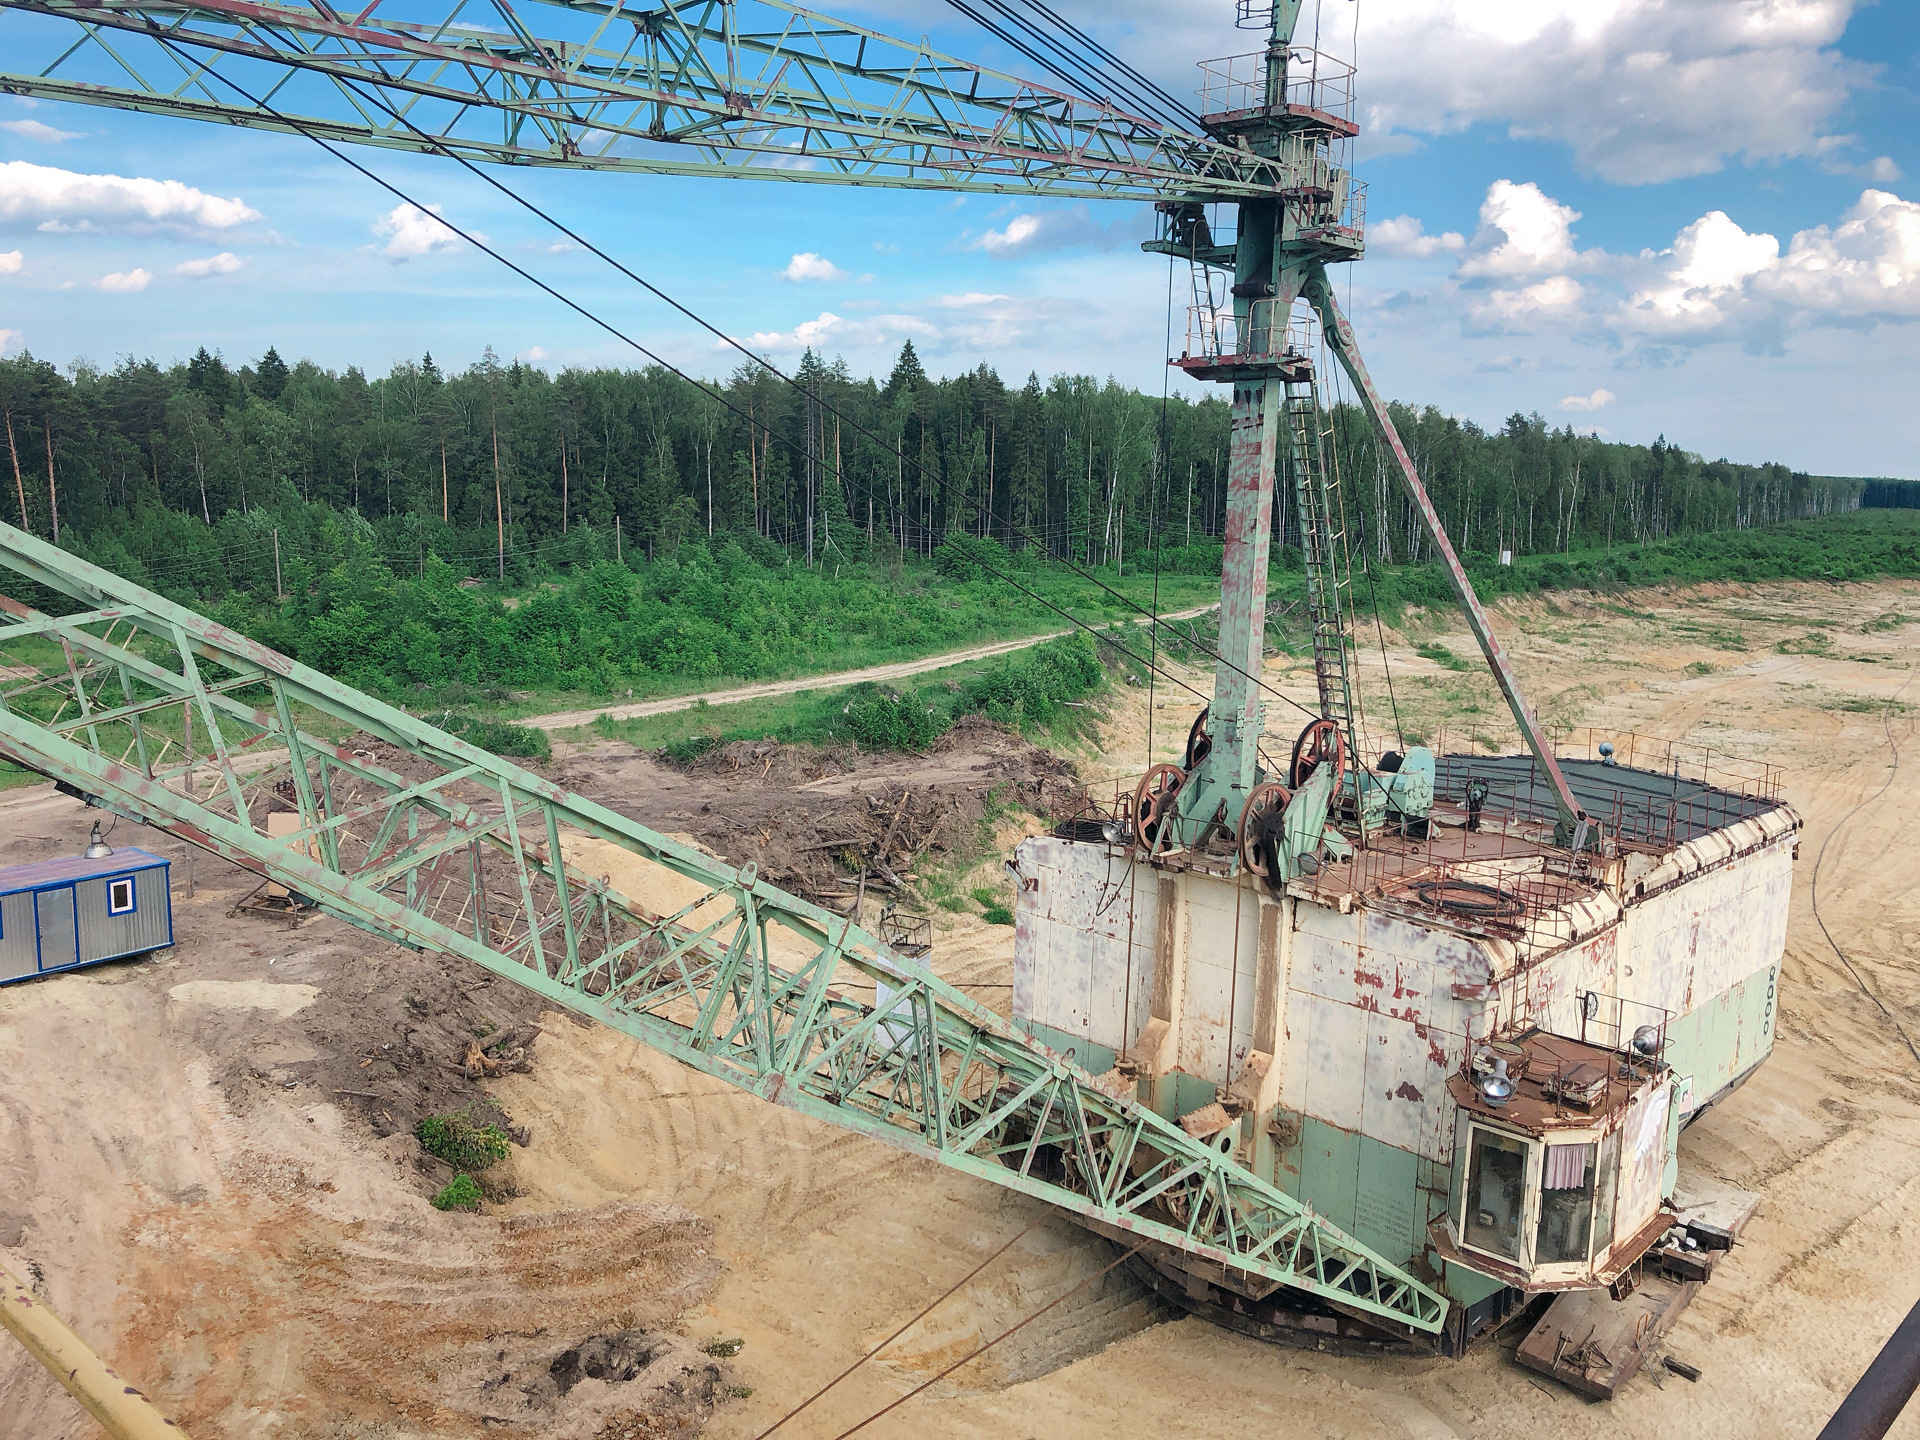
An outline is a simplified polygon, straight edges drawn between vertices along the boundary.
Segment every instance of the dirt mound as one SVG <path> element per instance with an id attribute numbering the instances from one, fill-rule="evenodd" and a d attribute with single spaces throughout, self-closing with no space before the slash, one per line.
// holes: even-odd
<path id="1" fill-rule="evenodd" d="M 686 834 L 735 865 L 754 862 L 765 880 L 819 902 L 842 908 L 860 892 L 863 873 L 867 893 L 894 896 L 910 890 L 921 858 L 966 859 L 982 850 L 986 825 L 1003 812 L 1023 809 L 1048 818 L 1072 812 L 1086 797 L 1074 765 L 984 717 L 963 717 L 923 755 L 874 754 L 846 746 L 819 747 L 762 740 L 733 742 L 681 761 L 604 741 L 567 753 L 555 768 L 555 779 L 658 830 Z"/>

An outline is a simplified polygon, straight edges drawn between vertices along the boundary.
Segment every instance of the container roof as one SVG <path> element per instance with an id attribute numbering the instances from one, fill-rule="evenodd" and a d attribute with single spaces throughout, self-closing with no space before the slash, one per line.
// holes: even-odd
<path id="1" fill-rule="evenodd" d="M 1779 801 L 1718 787 L 1697 779 L 1593 761 L 1562 758 L 1559 765 L 1579 805 L 1616 838 L 1667 849 L 1779 807 Z M 1453 754 L 1437 757 L 1436 795 L 1459 803 L 1471 778 L 1490 784 L 1489 811 L 1550 818 L 1553 813 L 1551 798 L 1530 755 L 1478 756 Z"/>
<path id="2" fill-rule="evenodd" d="M 56 859 L 0 869 L 0 894 L 70 883 L 99 876 L 123 874 L 170 864 L 168 860 L 135 847 L 123 847 L 110 856 L 95 858 L 81 856 Z"/>

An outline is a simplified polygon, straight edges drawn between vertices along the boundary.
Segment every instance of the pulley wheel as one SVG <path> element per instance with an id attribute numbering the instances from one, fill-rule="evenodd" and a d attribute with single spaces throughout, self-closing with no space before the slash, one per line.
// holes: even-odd
<path id="1" fill-rule="evenodd" d="M 1311 721 L 1302 731 L 1293 748 L 1290 769 L 1292 788 L 1297 789 L 1304 785 L 1322 763 L 1332 763 L 1334 774 L 1332 792 L 1337 798 L 1347 762 L 1345 738 L 1340 728 L 1333 720 L 1321 718 Z"/>
<path id="2" fill-rule="evenodd" d="M 1161 763 L 1149 768 L 1134 791 L 1133 814 L 1134 831 L 1143 848 L 1151 849 L 1157 839 L 1161 823 L 1172 810 L 1178 793 L 1187 776 L 1180 766 L 1169 763 Z"/>
<path id="3" fill-rule="evenodd" d="M 1192 724 L 1186 746 L 1184 768 L 1189 775 L 1207 758 L 1212 748 L 1212 741 L 1207 725 L 1210 714 L 1210 707 L 1204 707 Z"/>
<path id="4" fill-rule="evenodd" d="M 1293 793 L 1280 783 L 1269 781 L 1256 786 L 1250 794 L 1240 820 L 1238 843 L 1241 860 L 1247 870 L 1264 879 L 1270 876 L 1272 854 L 1261 838 L 1267 817 L 1283 813 Z"/>

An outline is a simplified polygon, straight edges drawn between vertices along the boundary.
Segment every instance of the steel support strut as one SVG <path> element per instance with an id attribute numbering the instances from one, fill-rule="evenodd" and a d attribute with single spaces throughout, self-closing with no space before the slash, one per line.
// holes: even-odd
<path id="1" fill-rule="evenodd" d="M 42 684 L 13 687 L 0 709 L 0 754 L 91 799 L 310 897 L 330 914 L 401 945 L 459 956 L 751 1093 L 1241 1274 L 1251 1285 L 1289 1285 L 1407 1337 L 1439 1332 L 1447 1301 L 1210 1145 L 1137 1103 L 1103 1092 L 1077 1067 L 854 924 L 654 832 L 12 527 L 0 523 L 0 563 L 76 603 L 74 615 L 56 616 L 0 595 L 0 657 L 46 671 Z M 613 858 L 697 883 L 696 896 L 670 915 L 655 914 L 597 872 Z M 212 757 L 180 763 L 169 727 L 176 705 L 218 743 Z M 353 749 L 295 729 L 299 716 L 318 711 L 372 738 Z M 299 816 L 293 835 L 269 838 L 265 817 L 272 810 Z M 405 753 L 408 776 L 380 761 L 375 744 Z M 867 985 L 890 992 L 883 1007 L 857 997 Z M 125 703 L 98 705 L 111 684 Z M 134 764 L 138 725 L 149 747 Z"/>
<path id="2" fill-rule="evenodd" d="M 1390 452 L 1404 488 L 1420 516 L 1490 668 L 1538 768 L 1552 790 L 1561 823 L 1575 835 L 1588 818 L 1575 799 L 1547 741 L 1520 690 L 1506 654 L 1449 539 L 1434 506 L 1359 353 L 1352 326 L 1338 304 L 1324 266 L 1313 266 L 1303 293 L 1318 314 L 1332 350 L 1353 382 Z"/>

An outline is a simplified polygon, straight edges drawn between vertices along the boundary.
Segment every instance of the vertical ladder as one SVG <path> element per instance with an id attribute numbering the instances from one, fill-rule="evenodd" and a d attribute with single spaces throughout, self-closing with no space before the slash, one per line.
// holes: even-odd
<path id="1" fill-rule="evenodd" d="M 1288 452 L 1293 476 L 1304 564 L 1314 660 L 1321 715 L 1339 726 L 1355 764 L 1358 756 L 1357 710 L 1346 640 L 1351 609 L 1351 568 L 1343 505 L 1337 492 L 1337 483 L 1326 462 L 1325 447 L 1332 431 L 1323 427 L 1316 382 L 1310 373 L 1288 379 L 1286 389 Z"/>

